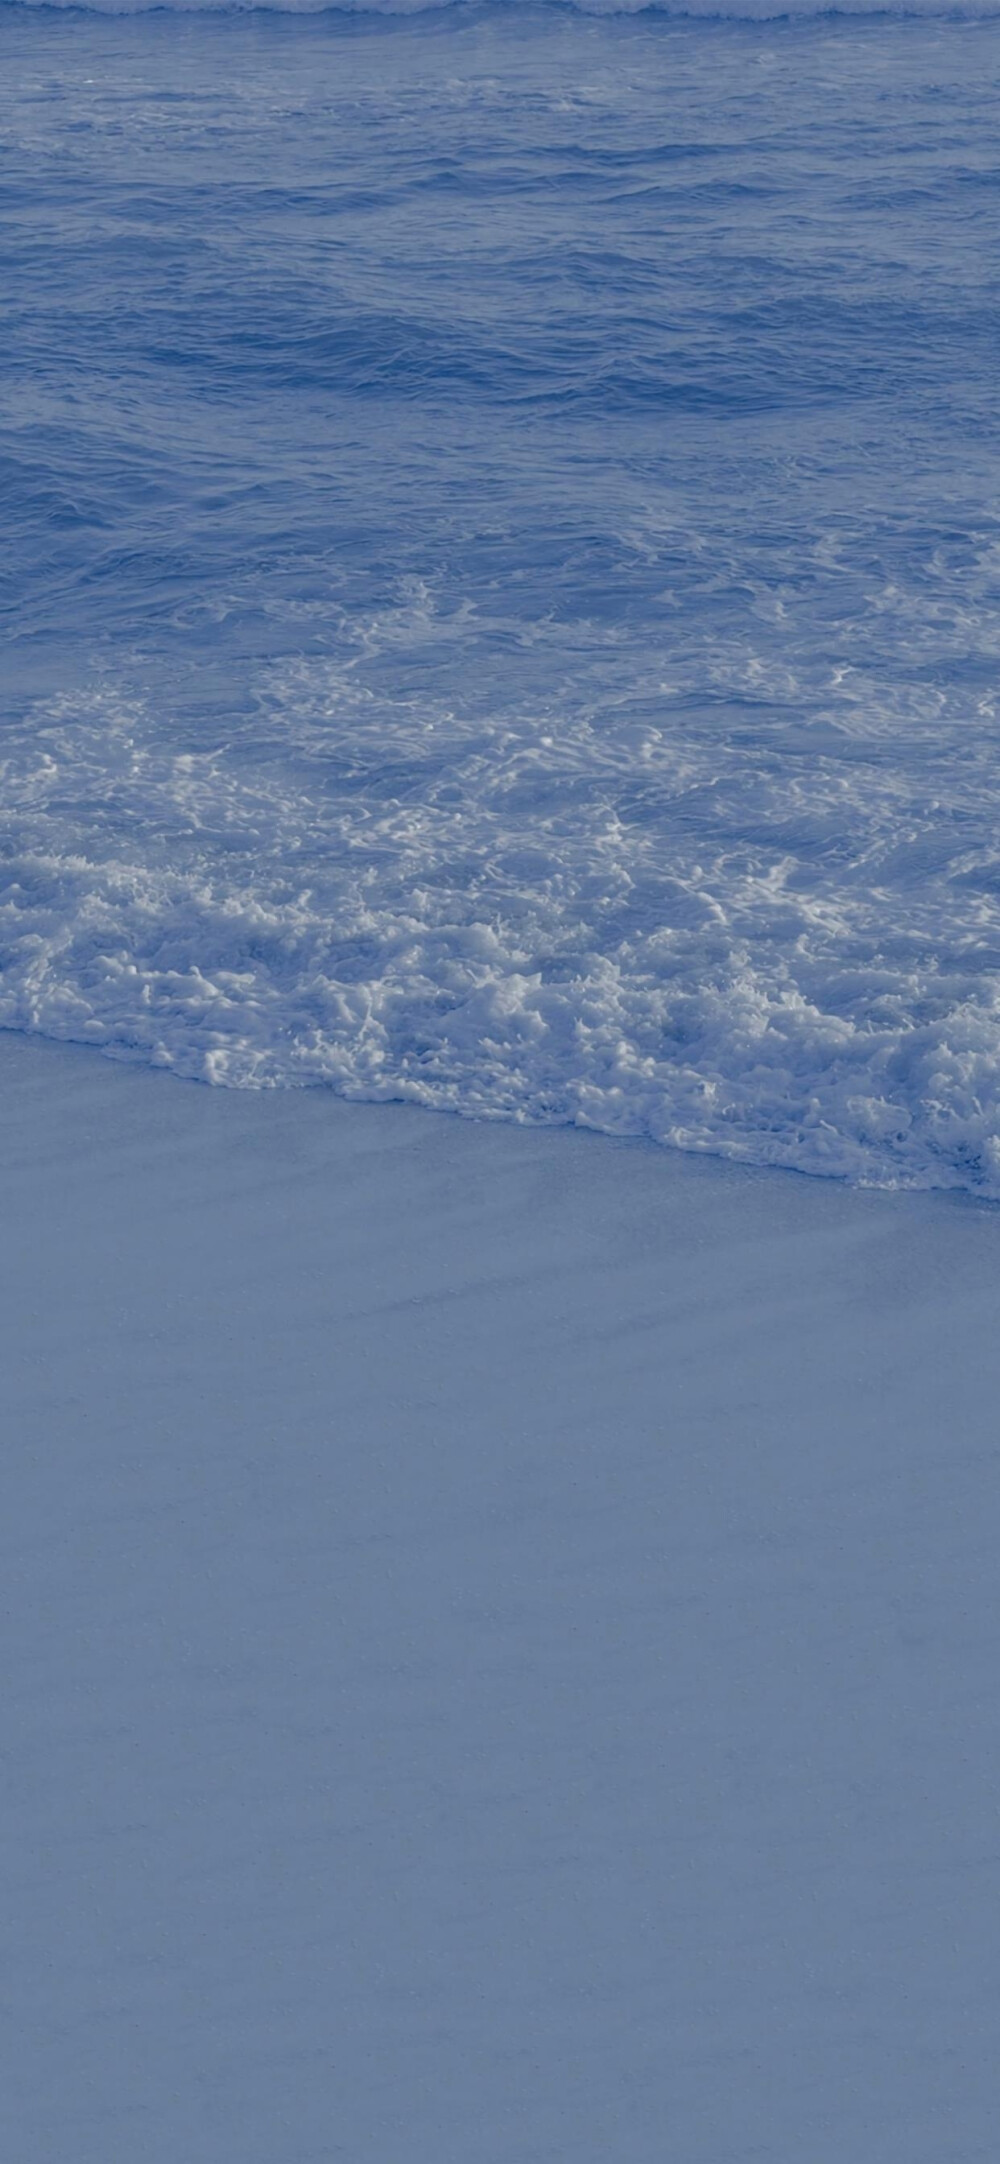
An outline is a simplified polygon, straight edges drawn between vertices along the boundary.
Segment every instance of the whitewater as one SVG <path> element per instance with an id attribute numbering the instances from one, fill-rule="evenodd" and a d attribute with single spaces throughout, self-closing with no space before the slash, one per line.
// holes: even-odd
<path id="1" fill-rule="evenodd" d="M 297 10 L 0 8 L 0 120 L 6 181 L 2 403 L 4 677 L 0 721 L 0 1024 L 229 1086 L 327 1085 L 347 1098 L 406 1099 L 482 1118 L 577 1125 L 881 1186 L 1000 1188 L 1000 478 L 996 400 L 998 51 L 995 18 L 951 12 L 674 14 L 661 9 L 459 4 L 436 8 Z"/>

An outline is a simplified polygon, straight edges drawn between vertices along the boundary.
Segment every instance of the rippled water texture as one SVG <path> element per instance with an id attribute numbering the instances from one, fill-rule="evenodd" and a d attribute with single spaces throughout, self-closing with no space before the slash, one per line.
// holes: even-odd
<path id="1" fill-rule="evenodd" d="M 851 1178 L 1000 1189 L 1000 781 L 997 763 L 1000 537 L 997 448 L 998 24 L 933 18 L 692 21 L 511 5 L 412 14 L 92 14 L 0 6 L 0 103 L 7 200 L 2 410 L 5 660 L 0 821 L 0 1021 L 234 1084 L 326 1082 L 355 1097 L 407 1097 L 476 1114 L 567 1121 Z"/>

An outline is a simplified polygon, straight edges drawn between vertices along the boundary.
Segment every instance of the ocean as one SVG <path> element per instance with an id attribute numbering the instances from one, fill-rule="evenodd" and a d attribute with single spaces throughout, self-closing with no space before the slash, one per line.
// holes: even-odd
<path id="1" fill-rule="evenodd" d="M 564 1123 L 875 1185 L 1000 1190 L 1000 474 L 997 412 L 1000 177 L 997 16 L 952 12 L 695 11 L 453 1 L 441 7 L 256 9 L 0 6 L 0 116 L 5 182 L 0 438 L 5 655 L 0 723 L 0 1024 L 234 1087 L 325 1085 L 350 1098 L 411 1100 L 477 1117 Z"/>

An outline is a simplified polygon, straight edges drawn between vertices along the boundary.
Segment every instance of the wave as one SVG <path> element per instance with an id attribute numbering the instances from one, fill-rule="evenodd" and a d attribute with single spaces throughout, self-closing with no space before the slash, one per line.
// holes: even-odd
<path id="1" fill-rule="evenodd" d="M 163 731 L 162 717 L 108 687 L 47 703 L 3 761 L 0 1026 L 76 1041 L 230 1088 L 324 1084 L 353 1099 L 401 1099 L 480 1118 L 578 1125 L 703 1152 L 883 1186 L 966 1187 L 1000 1199 L 1000 926 L 984 743 L 964 748 L 938 701 L 912 695 L 894 723 L 914 744 L 906 770 L 835 717 L 768 774 L 757 749 L 723 748 L 624 717 L 610 735 L 597 707 L 544 728 L 529 707 L 495 716 L 408 694 L 390 701 L 360 675 L 356 661 L 276 663 L 258 686 L 256 738 L 194 751 Z M 456 636 L 416 589 L 405 606 L 358 630 L 377 671 L 394 642 L 410 655 Z"/>
<path id="2" fill-rule="evenodd" d="M 456 15 L 564 13 L 594 18 L 660 18 L 667 21 L 746 24 L 852 19 L 974 22 L 995 20 L 1000 13 L 1000 0 L 921 0 L 755 0 L 0 0 L 0 13 L 67 13 L 113 17 L 170 14 L 227 17 L 255 14 L 290 16 L 373 17 L 404 20 L 447 13 Z"/>

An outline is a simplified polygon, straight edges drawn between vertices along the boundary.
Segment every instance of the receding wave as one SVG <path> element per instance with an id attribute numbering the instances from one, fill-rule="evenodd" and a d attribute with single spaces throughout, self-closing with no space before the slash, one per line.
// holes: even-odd
<path id="1" fill-rule="evenodd" d="M 272 663 L 255 684 L 255 719 L 231 744 L 180 742 L 152 703 L 109 686 L 37 707 L 3 765 L 0 1023 L 90 1043 L 237 1087 L 325 1082 L 352 1096 L 408 1099 L 475 1115 L 573 1123 L 810 1171 L 911 1185 L 971 1184 L 1000 1195 L 1000 861 L 993 824 L 995 699 L 981 687 L 975 700 L 922 686 L 917 596 L 872 595 L 907 631 L 915 683 L 895 694 L 869 665 L 804 677 L 768 643 L 644 657 L 600 623 L 575 626 L 576 695 L 553 702 L 552 629 L 543 622 L 483 625 L 416 583 L 390 607 L 325 613 L 339 655 Z M 705 696 L 760 719 L 748 742 L 738 722 L 707 734 L 692 717 Z M 484 689 L 460 703 L 429 688 L 443 667 L 455 690 L 464 650 Z M 521 696 L 506 703 L 493 645 L 506 637 Z M 952 637 L 976 635 L 957 599 Z"/>

